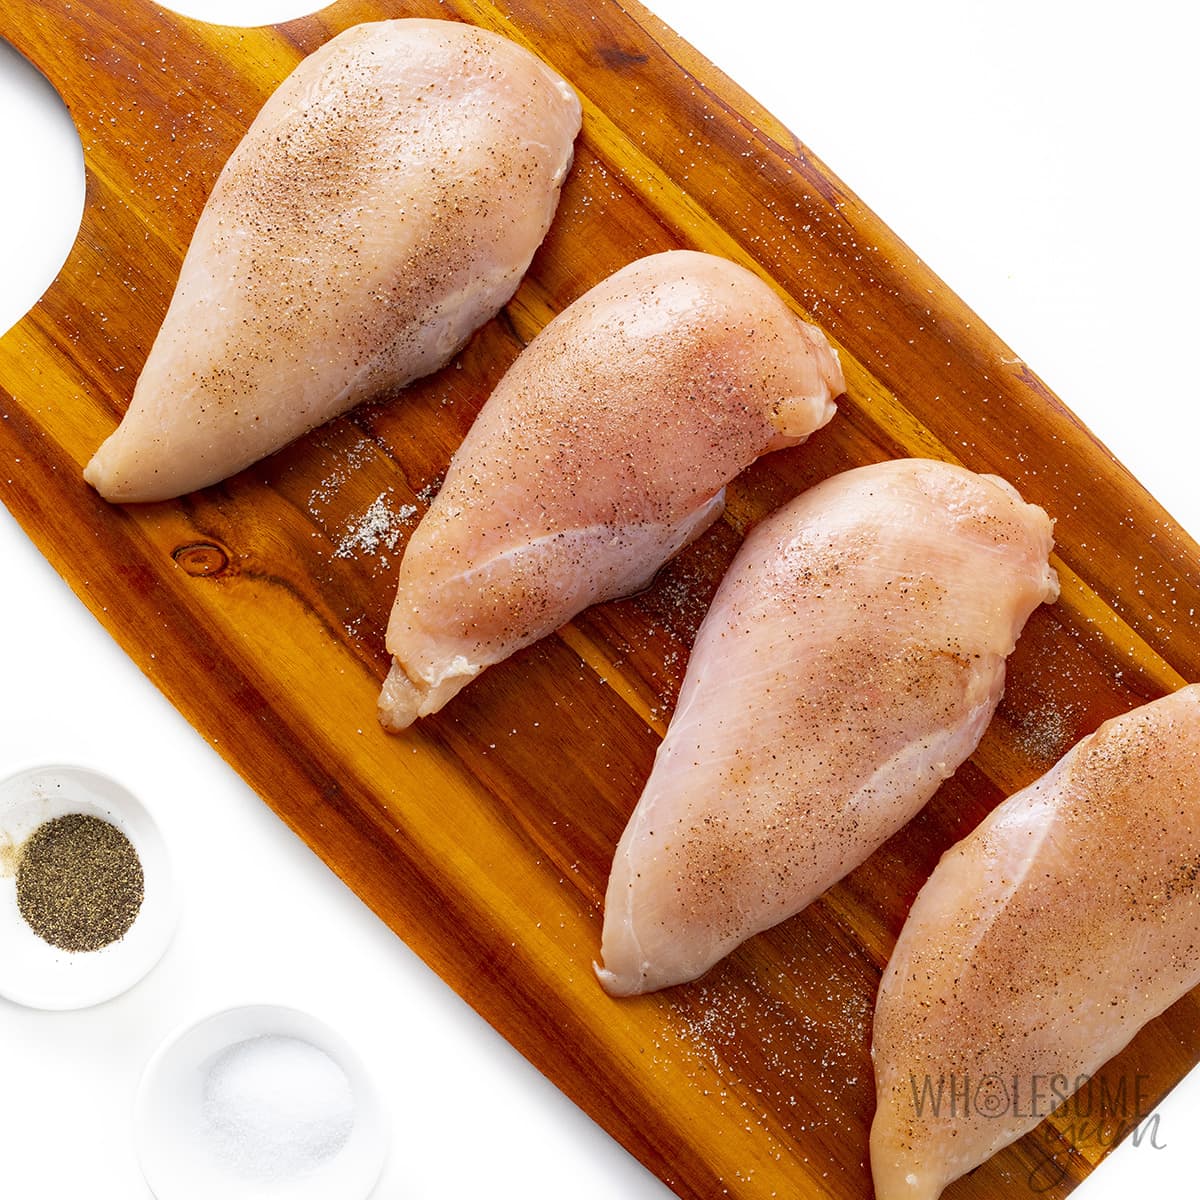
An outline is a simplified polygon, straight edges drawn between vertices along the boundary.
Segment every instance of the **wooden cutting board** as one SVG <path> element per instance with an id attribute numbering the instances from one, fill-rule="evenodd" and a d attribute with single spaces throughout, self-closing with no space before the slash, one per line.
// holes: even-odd
<path id="1" fill-rule="evenodd" d="M 874 1102 L 868 1036 L 876 982 L 913 897 L 943 849 L 1103 719 L 1200 676 L 1199 550 L 1022 363 L 786 130 L 647 12 L 628 0 L 344 2 L 289 25 L 244 31 L 200 25 L 139 0 L 0 0 L 0 28 L 59 88 L 84 141 L 88 194 L 80 236 L 56 284 L 0 345 L 0 497 L 86 604 L 190 721 L 357 893 L 520 1050 L 683 1197 L 868 1196 L 867 1135 Z M 982 745 L 918 819 L 800 917 L 755 940 L 698 983 L 634 1001 L 611 1001 L 592 979 L 608 864 L 671 710 L 698 620 L 748 524 L 814 481 L 847 467 L 902 454 L 944 458 L 1003 475 L 1056 518 L 1062 601 L 1035 613 L 1011 664 L 1008 693 Z M 570 80 L 584 99 L 584 130 L 556 223 L 514 301 L 439 375 L 335 422 L 225 484 L 168 504 L 111 508 L 81 482 L 80 468 L 118 419 L 165 310 L 189 236 L 216 174 L 264 99 L 303 55 L 355 22 L 403 14 L 475 21 L 528 45 Z M 765 458 L 731 486 L 728 514 L 639 597 L 599 608 L 483 677 L 440 714 L 399 738 L 376 728 L 374 702 L 386 665 L 383 632 L 402 546 L 489 390 L 531 335 L 569 301 L 631 258 L 682 244 L 723 254 L 766 275 L 839 344 L 850 387 L 839 418 L 806 446 Z M 1150 1026 L 1105 1070 L 1111 1096 L 1128 1083 L 1124 1106 L 1062 1112 L 946 1193 L 953 1198 L 1067 1194 L 1116 1139 L 1200 1057 L 1200 996 L 1190 995 Z"/>

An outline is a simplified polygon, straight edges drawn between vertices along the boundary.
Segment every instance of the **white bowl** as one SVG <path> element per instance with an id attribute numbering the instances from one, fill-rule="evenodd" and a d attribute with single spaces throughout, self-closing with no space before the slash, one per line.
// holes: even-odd
<path id="1" fill-rule="evenodd" d="M 135 1101 L 134 1136 L 142 1172 L 157 1200 L 360 1200 L 365 1200 L 376 1184 L 386 1158 L 388 1138 L 381 1106 L 362 1062 L 344 1040 L 317 1018 L 295 1009 L 268 1005 L 253 1005 L 220 1011 L 166 1040 L 145 1068 Z M 304 1173 L 282 1178 L 247 1178 L 222 1161 L 214 1151 L 205 1110 L 205 1083 L 216 1060 L 238 1044 L 263 1036 L 295 1038 L 321 1050 L 344 1072 L 353 1099 L 354 1123 L 342 1147 Z"/>
<path id="2" fill-rule="evenodd" d="M 55 1010 L 87 1008 L 117 996 L 142 979 L 161 958 L 175 930 L 177 909 L 174 884 L 166 847 L 152 817 L 132 793 L 111 778 L 84 767 L 53 765 L 26 770 L 0 782 L 0 994 L 27 1007 Z M 70 952 L 51 945 L 36 934 L 20 914 L 17 903 L 14 853 L 43 822 L 77 812 L 108 820 L 125 834 L 138 854 L 144 874 L 144 899 L 132 926 L 121 939 L 93 952 Z"/>

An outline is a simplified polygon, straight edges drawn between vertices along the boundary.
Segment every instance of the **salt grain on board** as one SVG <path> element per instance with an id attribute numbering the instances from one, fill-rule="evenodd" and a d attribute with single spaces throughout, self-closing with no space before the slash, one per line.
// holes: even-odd
<path id="1" fill-rule="evenodd" d="M 334 498 L 347 479 L 368 461 L 375 448 L 369 440 L 360 437 L 343 454 L 343 461 L 321 480 L 310 494 L 308 504 L 310 513 L 315 516 L 320 516 L 317 506 L 327 504 Z"/>
<path id="2" fill-rule="evenodd" d="M 333 553 L 334 558 L 348 558 L 357 557 L 361 554 L 373 555 L 382 547 L 390 552 L 396 548 L 401 529 L 418 513 L 415 505 L 406 504 L 394 509 L 390 505 L 388 492 L 378 495 L 358 520 L 353 522 L 345 532 Z"/>
<path id="3" fill-rule="evenodd" d="M 1030 757 L 1039 762 L 1054 762 L 1063 755 L 1077 739 L 1078 733 L 1073 718 L 1075 714 L 1074 706 L 1068 703 L 1060 706 L 1047 702 L 1020 715 L 1013 721 L 1019 745 Z"/>

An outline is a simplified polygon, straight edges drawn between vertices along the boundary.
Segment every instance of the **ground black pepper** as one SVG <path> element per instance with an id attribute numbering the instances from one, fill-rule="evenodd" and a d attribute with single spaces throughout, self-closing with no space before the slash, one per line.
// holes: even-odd
<path id="1" fill-rule="evenodd" d="M 35 830 L 21 850 L 16 877 L 17 902 L 21 915 L 37 935 L 52 945 L 71 952 L 93 952 L 122 938 L 132 925 L 144 899 L 144 872 L 133 844 L 117 827 L 100 818 L 75 812 L 46 821 Z"/>

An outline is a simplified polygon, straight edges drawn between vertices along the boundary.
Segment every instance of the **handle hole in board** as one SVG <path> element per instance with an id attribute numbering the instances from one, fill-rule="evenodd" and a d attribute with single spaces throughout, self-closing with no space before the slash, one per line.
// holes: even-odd
<path id="1" fill-rule="evenodd" d="M 160 6 L 181 16 L 214 24 L 248 28 L 282 23 L 310 15 L 328 6 L 328 0 L 170 0 L 157 0 Z"/>
<path id="2" fill-rule="evenodd" d="M 5 162 L 5 178 L 0 194 L 0 334 L 8 330 L 26 314 L 58 275 L 78 234 L 84 209 L 85 179 L 82 145 L 74 124 L 60 96 L 46 78 L 6 41 L 0 38 L 0 161 Z"/>

